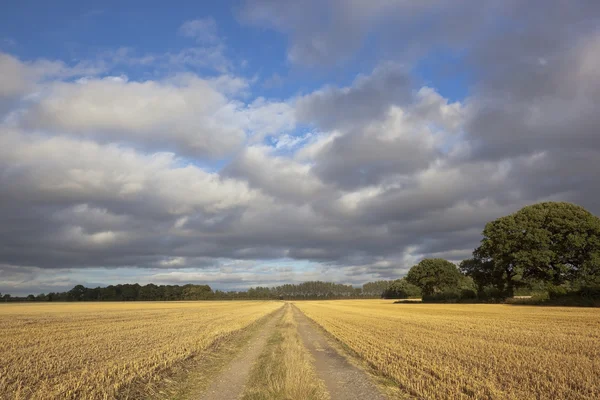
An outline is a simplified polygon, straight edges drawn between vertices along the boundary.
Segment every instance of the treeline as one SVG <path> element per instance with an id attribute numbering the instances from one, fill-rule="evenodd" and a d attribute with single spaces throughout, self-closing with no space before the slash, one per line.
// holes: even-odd
<path id="1" fill-rule="evenodd" d="M 404 297 L 407 293 L 408 284 L 420 288 L 424 302 L 499 302 L 518 295 L 533 293 L 533 303 L 549 302 L 557 304 L 600 305 L 600 219 L 579 206 L 561 202 L 546 202 L 525 207 L 517 212 L 490 222 L 485 227 L 480 246 L 475 249 L 472 258 L 461 262 L 459 266 L 442 259 L 426 259 L 410 269 L 406 277 L 394 283 Z"/>
<path id="2" fill-rule="evenodd" d="M 64 301 L 171 301 L 194 300 L 235 300 L 274 299 L 291 300 L 316 299 L 380 298 L 384 289 L 392 282 L 383 281 L 368 283 L 361 288 L 348 285 L 317 281 L 311 281 L 298 284 L 289 284 L 273 287 L 259 287 L 251 288 L 245 291 L 213 291 L 209 285 L 161 285 L 149 284 L 145 285 L 133 284 L 112 285 L 105 287 L 88 288 L 82 285 L 78 285 L 66 292 L 31 295 L 24 297 L 16 297 L 8 295 L 0 296 L 4 302 L 36 301 L 41 302 Z"/>

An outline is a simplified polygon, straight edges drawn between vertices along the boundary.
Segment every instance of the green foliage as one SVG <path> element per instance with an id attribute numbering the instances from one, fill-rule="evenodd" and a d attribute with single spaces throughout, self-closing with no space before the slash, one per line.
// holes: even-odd
<path id="1" fill-rule="evenodd" d="M 570 203 L 554 202 L 545 202 L 526 207 L 513 214 L 488 223 L 484 229 L 481 244 L 474 252 L 474 259 L 464 261 L 461 265 L 461 270 L 477 282 L 479 293 L 485 286 L 492 285 L 503 292 L 505 296 L 512 297 L 516 288 L 529 284 L 534 281 L 548 282 L 556 286 L 569 282 L 579 282 L 583 284 L 590 284 L 600 281 L 600 220 L 582 207 Z"/>
<path id="2" fill-rule="evenodd" d="M 382 297 L 388 299 L 398 299 L 417 298 L 421 296 L 421 289 L 417 286 L 410 283 L 404 278 L 395 281 L 383 292 Z"/>
<path id="3" fill-rule="evenodd" d="M 564 286 L 549 286 L 548 291 L 544 293 L 539 293 L 528 299 L 510 299 L 510 304 L 536 305 L 559 306 L 596 307 L 600 307 L 600 286 L 586 286 L 575 289 L 569 289 Z"/>
<path id="4" fill-rule="evenodd" d="M 470 289 L 447 289 L 441 292 L 423 296 L 421 300 L 425 303 L 471 303 L 477 301 L 477 295 L 475 291 Z"/>
<path id="5" fill-rule="evenodd" d="M 503 287 L 503 274 L 501 270 L 494 268 L 494 263 L 490 260 L 483 261 L 481 258 L 473 258 L 462 261 L 459 266 L 461 272 L 472 279 L 478 295 L 483 297 L 485 294 L 485 288 L 490 286 L 499 287 Z"/>
<path id="6" fill-rule="evenodd" d="M 459 286 L 462 276 L 457 267 L 452 263 L 443 259 L 436 258 L 434 259 L 425 259 L 410 269 L 406 277 L 406 281 L 420 288 L 424 297 L 433 295 L 448 290 L 456 290 Z"/>
<path id="7" fill-rule="evenodd" d="M 460 293 L 460 298 L 462 299 L 469 300 L 473 300 L 477 299 L 477 294 L 474 290 L 470 289 L 462 289 Z"/>
<path id="8" fill-rule="evenodd" d="M 394 281 L 382 280 L 378 281 L 370 282 L 363 284 L 362 289 L 362 295 L 365 297 L 382 297 L 388 288 L 392 285 Z"/>
<path id="9" fill-rule="evenodd" d="M 186 300 L 205 300 L 214 298 L 214 294 L 210 286 L 206 285 L 185 285 L 183 289 L 183 298 Z"/>
<path id="10" fill-rule="evenodd" d="M 145 301 L 211 300 L 254 299 L 258 300 L 265 299 L 328 299 L 363 298 L 362 288 L 356 288 L 351 285 L 339 284 L 330 282 L 310 281 L 298 284 L 288 284 L 275 287 L 260 287 L 250 288 L 246 291 L 234 291 L 226 292 L 217 290 L 213 292 L 209 285 L 198 285 L 188 284 L 183 286 L 175 285 L 158 285 L 152 284 L 144 285 L 134 284 L 112 285 L 105 287 L 87 288 L 82 285 L 78 285 L 66 292 L 27 297 L 12 297 L 6 294 L 3 301 Z M 381 297 L 380 292 L 374 297 Z"/>

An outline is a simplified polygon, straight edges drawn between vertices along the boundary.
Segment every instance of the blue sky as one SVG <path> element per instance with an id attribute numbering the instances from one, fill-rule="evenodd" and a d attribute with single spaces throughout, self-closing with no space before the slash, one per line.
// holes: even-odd
<path id="1" fill-rule="evenodd" d="M 282 98 L 312 91 L 324 85 L 347 86 L 358 73 L 369 73 L 380 61 L 376 46 L 370 46 L 367 40 L 362 49 L 343 63 L 337 63 L 331 68 L 307 69 L 289 62 L 286 55 L 287 38 L 285 34 L 266 27 L 260 28 L 244 22 L 243 3 L 238 1 L 204 2 L 200 6 L 197 2 L 183 1 L 166 3 L 158 1 L 102 2 L 87 2 L 65 1 L 43 4 L 25 1 L 13 4 L 5 8 L 0 18 L 3 49 L 25 60 L 41 58 L 56 59 L 71 63 L 94 58 L 100 54 L 113 52 L 121 48 L 128 49 L 137 56 L 175 52 L 193 46 L 195 39 L 178 33 L 183 21 L 210 19 L 216 22 L 216 33 L 225 46 L 225 53 L 231 63 L 233 72 L 249 79 L 260 79 L 255 95 Z M 460 62 L 460 54 L 451 54 L 443 50 L 432 52 L 411 66 L 420 83 L 436 86 L 443 95 L 453 100 L 464 98 L 468 89 L 468 75 L 456 65 Z M 108 73 L 123 72 L 131 79 L 147 79 L 149 74 L 157 72 L 151 68 L 132 68 L 122 65 Z M 215 73 L 209 68 L 188 67 L 191 72 L 203 74 Z M 31 9 L 37 10 L 33 15 Z"/>
<path id="2" fill-rule="evenodd" d="M 600 212 L 597 179 L 588 167 L 600 162 L 595 105 L 600 101 L 600 55 L 599 8 L 594 2 L 550 2 L 444 1 L 412 2 L 341 0 L 243 0 L 224 2 L 12 2 L 0 14 L 0 254 L 0 292 L 20 294 L 65 290 L 76 284 L 101 285 L 120 282 L 207 283 L 216 288 L 233 289 L 318 279 L 359 285 L 370 280 L 398 278 L 423 257 L 441 257 L 457 262 L 467 257 L 479 241 L 484 223 L 537 201 L 561 200 L 579 203 L 595 213 Z"/>

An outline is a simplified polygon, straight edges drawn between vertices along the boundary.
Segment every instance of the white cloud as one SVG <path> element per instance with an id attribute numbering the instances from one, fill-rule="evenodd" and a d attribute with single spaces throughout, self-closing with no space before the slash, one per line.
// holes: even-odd
<path id="1" fill-rule="evenodd" d="M 0 165 L 3 171 L 2 186 L 10 193 L 10 197 L 35 204 L 39 200 L 56 201 L 71 204 L 69 214 L 78 220 L 89 219 L 91 214 L 102 214 L 104 219 L 111 211 L 106 207 L 116 201 L 134 208 L 142 201 L 146 210 L 161 214 L 178 215 L 200 211 L 208 213 L 223 211 L 246 203 L 257 195 L 243 182 L 223 178 L 181 161 L 173 153 L 156 153 L 147 155 L 128 148 L 112 145 L 101 145 L 89 140 L 81 140 L 65 137 L 54 137 L 34 136 L 3 128 L 0 132 Z M 88 204 L 98 204 L 94 208 Z"/>
<path id="2" fill-rule="evenodd" d="M 24 114 L 24 126 L 39 130 L 51 130 L 83 137 L 97 135 L 99 139 L 137 143 L 151 150 L 163 149 L 176 151 L 189 156 L 223 156 L 239 148 L 245 140 L 245 132 L 238 105 L 216 90 L 211 82 L 190 76 L 178 80 L 158 82 L 154 81 L 137 82 L 111 78 L 99 79 L 89 79 L 81 83 L 54 83 L 45 90 L 38 103 Z"/>
<path id="3" fill-rule="evenodd" d="M 211 17 L 201 19 L 189 20 L 183 23 L 179 29 L 179 33 L 184 36 L 194 38 L 197 42 L 207 44 L 213 44 L 220 41 L 217 32 L 217 25 L 215 20 Z"/>
<path id="4" fill-rule="evenodd" d="M 25 62 L 9 54 L 0 52 L 0 97 L 4 96 L 9 97 L 25 95 L 35 89 L 37 84 L 49 79 L 60 79 L 80 76 L 95 75 L 105 70 L 105 65 L 101 62 L 96 63 L 85 61 L 69 66 L 60 61 L 52 61 L 44 59 L 39 59 L 29 62 Z"/>
<path id="5" fill-rule="evenodd" d="M 286 157 L 278 157 L 271 154 L 272 148 L 263 146 L 250 146 L 226 169 L 230 174 L 248 181 L 252 186 L 278 198 L 282 198 L 288 201 L 301 203 L 309 201 L 325 188 L 324 184 L 313 174 L 310 165 L 295 162 Z"/>

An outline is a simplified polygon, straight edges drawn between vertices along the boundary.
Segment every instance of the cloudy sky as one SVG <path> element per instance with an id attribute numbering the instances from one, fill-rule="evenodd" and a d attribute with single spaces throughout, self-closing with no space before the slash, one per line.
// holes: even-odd
<path id="1" fill-rule="evenodd" d="M 600 215 L 600 2 L 596 0 L 420 0 L 254 0 L 225 2 L 79 1 L 44 2 L 25 0 L 3 5 L 0 15 L 0 293 L 23 294 L 65 290 L 79 283 L 92 286 L 119 283 L 208 283 L 214 288 L 229 289 L 319 279 L 353 284 L 400 277 L 421 258 L 434 256 L 460 262 L 479 242 L 484 223 L 535 202 L 546 200 L 572 201 Z"/>

